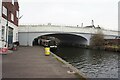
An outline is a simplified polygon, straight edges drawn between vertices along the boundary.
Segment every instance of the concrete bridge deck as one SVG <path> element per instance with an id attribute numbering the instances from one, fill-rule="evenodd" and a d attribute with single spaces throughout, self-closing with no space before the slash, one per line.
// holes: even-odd
<path id="1" fill-rule="evenodd" d="M 19 36 L 18 40 L 20 44 L 20 45 L 25 46 L 30 45 L 28 46 L 33 46 L 33 41 L 38 38 L 39 38 L 39 41 L 41 36 L 50 36 L 54 37 L 58 39 L 62 42 L 66 43 L 67 42 L 71 43 L 76 44 L 76 43 L 82 45 L 89 45 L 90 43 L 91 36 L 99 32 L 99 33 L 103 33 L 104 37 L 104 39 L 115 39 L 120 36 L 118 34 L 119 32 L 118 31 L 108 30 L 95 28 L 83 27 L 67 26 L 50 25 L 21 25 L 17 28 L 19 28 L 18 35 Z M 13 40 L 14 42 L 14 39 Z"/>
<path id="2" fill-rule="evenodd" d="M 73 74 L 69 74 L 66 72 L 70 70 L 70 69 L 64 66 L 66 65 L 62 63 L 57 60 L 52 56 L 51 55 L 49 56 L 45 56 L 44 53 L 44 48 L 40 47 L 19 47 L 19 50 L 15 51 L 12 53 L 5 55 L 3 55 L 3 78 L 73 78 L 71 79 L 77 78 L 77 76 Z"/>

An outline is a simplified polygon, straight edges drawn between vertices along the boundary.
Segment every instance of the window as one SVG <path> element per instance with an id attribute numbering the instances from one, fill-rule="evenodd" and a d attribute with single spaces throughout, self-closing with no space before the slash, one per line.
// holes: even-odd
<path id="1" fill-rule="evenodd" d="M 3 25 L 2 27 L 2 39 L 4 40 L 5 31 L 5 27 Z"/>
<path id="2" fill-rule="evenodd" d="M 14 0 L 12 0 L 12 4 L 14 5 Z"/>
<path id="3" fill-rule="evenodd" d="M 7 16 L 7 7 L 6 9 L 3 5 L 3 9 L 2 13 L 6 16 Z"/>
<path id="4" fill-rule="evenodd" d="M 11 20 L 14 21 L 14 16 L 11 12 Z"/>
<path id="5" fill-rule="evenodd" d="M 16 33 L 16 41 L 18 41 L 18 33 Z"/>
<path id="6" fill-rule="evenodd" d="M 19 11 L 16 11 L 16 17 L 19 18 Z"/>

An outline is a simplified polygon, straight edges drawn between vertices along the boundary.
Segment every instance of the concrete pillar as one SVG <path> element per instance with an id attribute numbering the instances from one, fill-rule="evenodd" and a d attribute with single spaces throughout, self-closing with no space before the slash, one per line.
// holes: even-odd
<path id="1" fill-rule="evenodd" d="M 120 31 L 120 0 L 118 3 L 118 30 Z M 120 32 L 117 34 L 120 36 Z"/>
<path id="2" fill-rule="evenodd" d="M 90 39 L 88 39 L 88 41 L 87 45 L 90 45 Z"/>

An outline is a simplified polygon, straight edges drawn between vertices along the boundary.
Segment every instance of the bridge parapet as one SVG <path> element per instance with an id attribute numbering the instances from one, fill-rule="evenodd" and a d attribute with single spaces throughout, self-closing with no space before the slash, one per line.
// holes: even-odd
<path id="1" fill-rule="evenodd" d="M 92 34 L 96 34 L 97 32 L 98 31 L 104 32 L 102 33 L 105 35 L 110 35 L 117 36 L 118 35 L 118 31 L 107 30 L 101 29 L 90 28 L 80 27 L 66 26 L 52 25 L 20 25 L 19 28 L 19 32 L 54 32 L 69 33 L 74 33 L 72 32 L 77 33 L 83 33 Z"/>

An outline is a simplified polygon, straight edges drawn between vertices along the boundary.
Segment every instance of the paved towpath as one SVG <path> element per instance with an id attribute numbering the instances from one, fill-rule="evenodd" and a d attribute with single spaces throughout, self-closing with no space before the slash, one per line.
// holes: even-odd
<path id="1" fill-rule="evenodd" d="M 20 48 L 16 51 L 14 51 L 14 52 L 7 55 L 3 55 L 3 78 L 75 78 L 77 77 L 73 74 L 69 74 L 66 72 L 70 70 L 70 69 L 66 67 L 65 66 L 65 65 L 57 60 L 52 56 L 45 56 L 44 53 L 44 48 L 42 47 L 18 47 Z"/>

